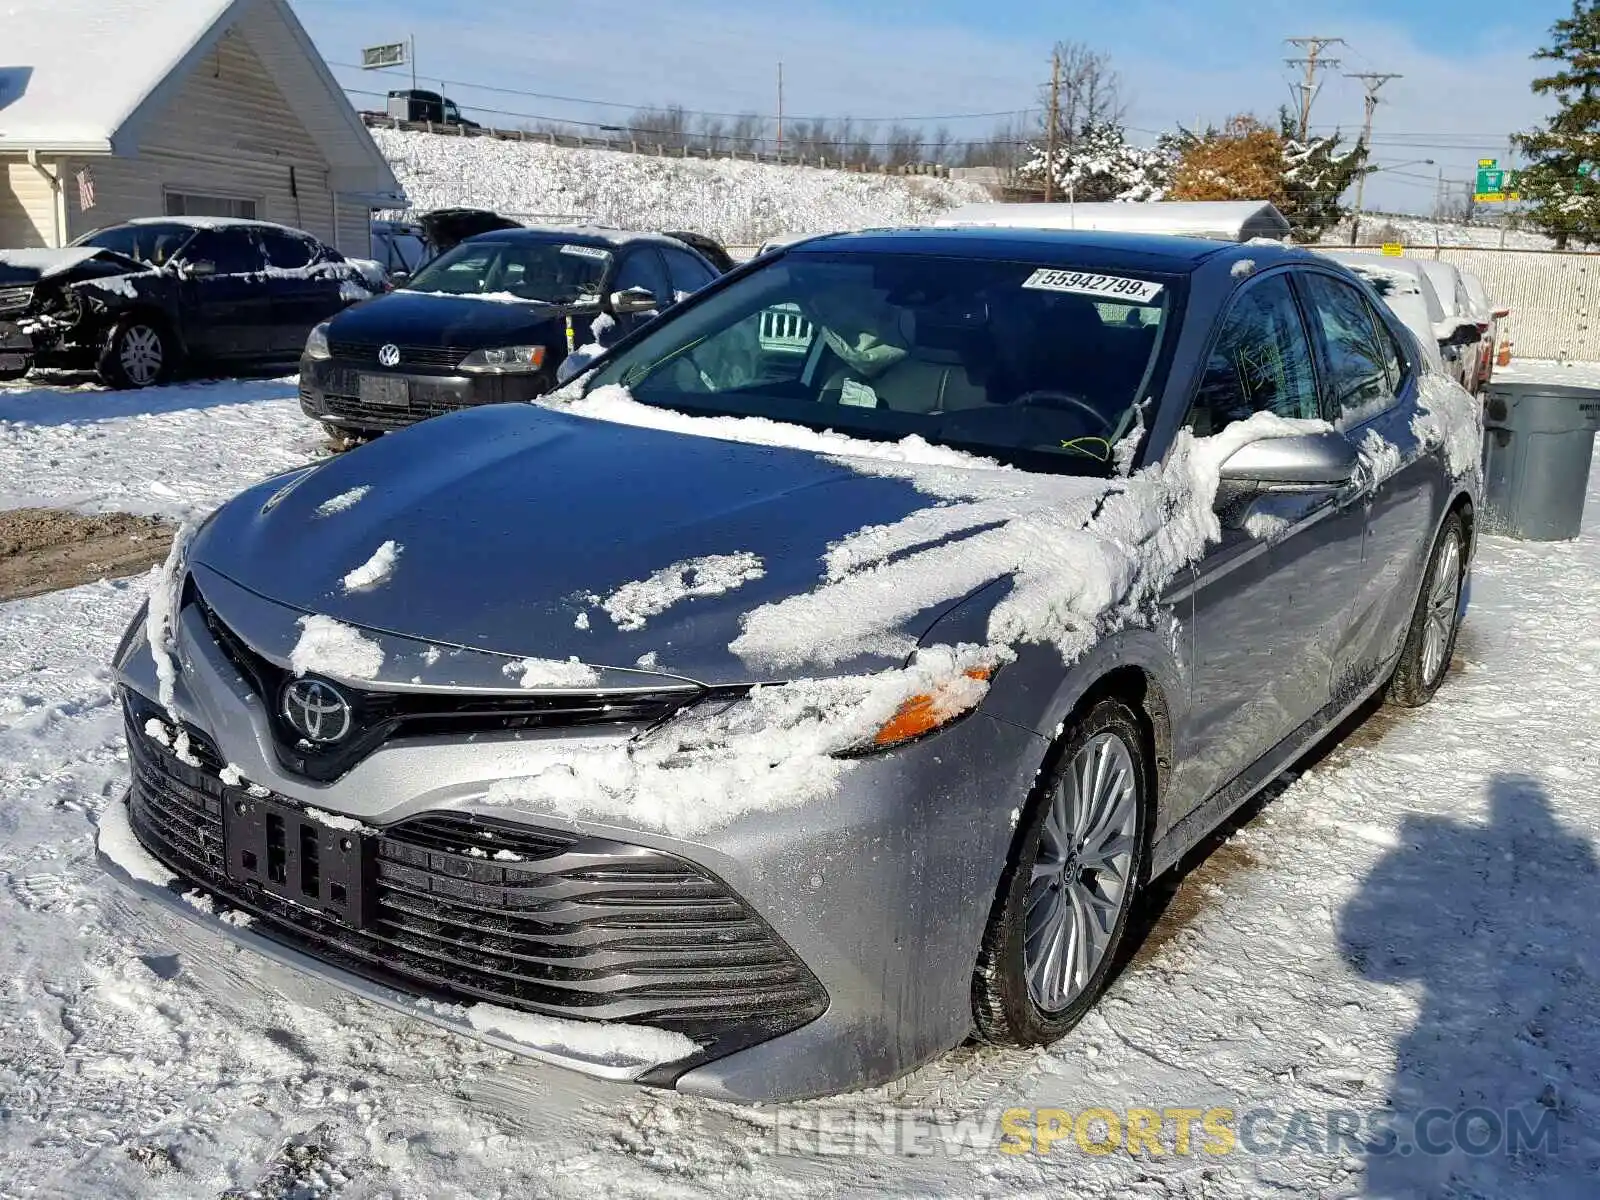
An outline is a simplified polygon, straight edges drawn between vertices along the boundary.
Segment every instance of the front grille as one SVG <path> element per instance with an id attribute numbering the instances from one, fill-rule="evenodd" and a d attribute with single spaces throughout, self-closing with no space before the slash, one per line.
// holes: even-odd
<path id="1" fill-rule="evenodd" d="M 363 370 L 405 372 L 420 368 L 435 370 L 455 370 L 463 359 L 473 350 L 469 347 L 424 347 L 399 345 L 399 361 L 395 367 L 382 367 L 378 360 L 378 353 L 383 343 L 363 343 L 332 340 L 329 345 L 330 354 L 335 359 L 351 363 Z"/>
<path id="2" fill-rule="evenodd" d="M 246 792 L 223 784 L 215 769 L 216 751 L 197 731 L 190 731 L 190 745 L 204 748 L 199 768 L 185 764 L 143 732 L 150 707 L 129 693 L 126 712 L 133 783 L 129 816 L 144 847 L 186 880 L 256 917 L 256 931 L 357 974 L 411 993 L 456 1003 L 487 1002 L 555 1017 L 644 1023 L 683 1032 L 708 1045 L 697 1062 L 797 1027 L 821 1013 L 826 1001 L 821 986 L 781 940 L 721 882 L 691 863 L 660 851 L 452 813 L 434 813 L 408 819 L 375 833 L 366 923 L 359 929 L 227 877 L 222 809 Z"/>
<path id="3" fill-rule="evenodd" d="M 557 728 L 608 727 L 626 731 L 645 731 L 686 707 L 714 694 L 740 692 L 738 688 L 705 688 L 692 685 L 636 691 L 593 691 L 506 696 L 445 693 L 405 693 L 359 690 L 344 684 L 337 685 L 352 705 L 357 732 L 335 746 L 310 747 L 284 722 L 278 696 L 292 675 L 256 653 L 223 622 L 192 584 L 188 596 L 197 604 L 212 638 L 251 684 L 269 714 L 278 759 L 291 770 L 322 782 L 339 777 L 379 746 L 396 739 L 487 732 L 510 733 Z"/>
<path id="4" fill-rule="evenodd" d="M 361 423 L 361 427 L 385 429 L 399 428 L 427 418 L 471 406 L 477 399 L 482 383 L 475 389 L 467 389 L 450 382 L 433 383 L 424 377 L 408 376 L 408 404 L 401 406 L 374 403 L 360 399 L 359 371 L 332 365 L 325 374 L 324 399 L 330 415 Z"/>

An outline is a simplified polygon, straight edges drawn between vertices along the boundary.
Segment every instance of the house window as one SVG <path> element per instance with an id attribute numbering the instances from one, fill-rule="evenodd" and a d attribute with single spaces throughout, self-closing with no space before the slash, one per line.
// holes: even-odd
<path id="1" fill-rule="evenodd" d="M 165 216 L 215 217 L 236 218 L 254 220 L 258 215 L 257 200 L 232 197 L 227 197 L 168 191 L 165 195 Z"/>

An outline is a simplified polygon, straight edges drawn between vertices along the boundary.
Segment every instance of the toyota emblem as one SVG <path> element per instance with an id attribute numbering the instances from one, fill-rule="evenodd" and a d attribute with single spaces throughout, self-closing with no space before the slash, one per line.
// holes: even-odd
<path id="1" fill-rule="evenodd" d="M 295 679 L 286 685 L 281 696 L 282 715 L 294 731 L 312 743 L 329 744 L 342 740 L 350 733 L 353 723 L 353 713 L 350 703 L 340 691 L 330 684 L 315 679 Z"/>
<path id="2" fill-rule="evenodd" d="M 392 369 L 400 363 L 400 351 L 397 345 L 391 344 L 385 344 L 378 349 L 377 357 L 379 364 Z"/>

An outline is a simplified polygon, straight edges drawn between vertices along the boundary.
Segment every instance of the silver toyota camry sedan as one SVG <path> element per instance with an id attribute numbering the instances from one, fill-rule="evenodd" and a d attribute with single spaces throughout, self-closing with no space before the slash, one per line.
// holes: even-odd
<path id="1" fill-rule="evenodd" d="M 1441 685 L 1467 601 L 1480 469 L 1478 412 L 1361 281 L 1334 262 L 1281 246 L 1053 231 L 944 228 L 824 236 L 778 249 L 664 313 L 550 398 L 450 414 L 249 489 L 180 538 L 114 660 L 127 720 L 132 788 L 102 819 L 99 851 L 108 872 L 140 894 L 265 955 L 465 1034 L 584 1072 L 746 1101 L 815 1096 L 891 1079 L 973 1036 L 1010 1046 L 1049 1043 L 1071 1029 L 1105 986 L 1137 892 L 1374 693 L 1419 706 Z"/>

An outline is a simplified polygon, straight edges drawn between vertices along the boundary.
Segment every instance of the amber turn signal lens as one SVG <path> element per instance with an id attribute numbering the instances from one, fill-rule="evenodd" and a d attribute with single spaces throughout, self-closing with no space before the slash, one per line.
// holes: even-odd
<path id="1" fill-rule="evenodd" d="M 958 698 L 949 694 L 950 689 L 941 689 L 933 693 L 913 695 L 903 703 L 894 716 L 879 729 L 874 737 L 874 744 L 879 747 L 891 746 L 920 736 L 938 728 L 975 706 L 964 698 Z M 991 668 L 974 668 L 965 672 L 966 678 L 987 682 L 992 673 Z"/>

